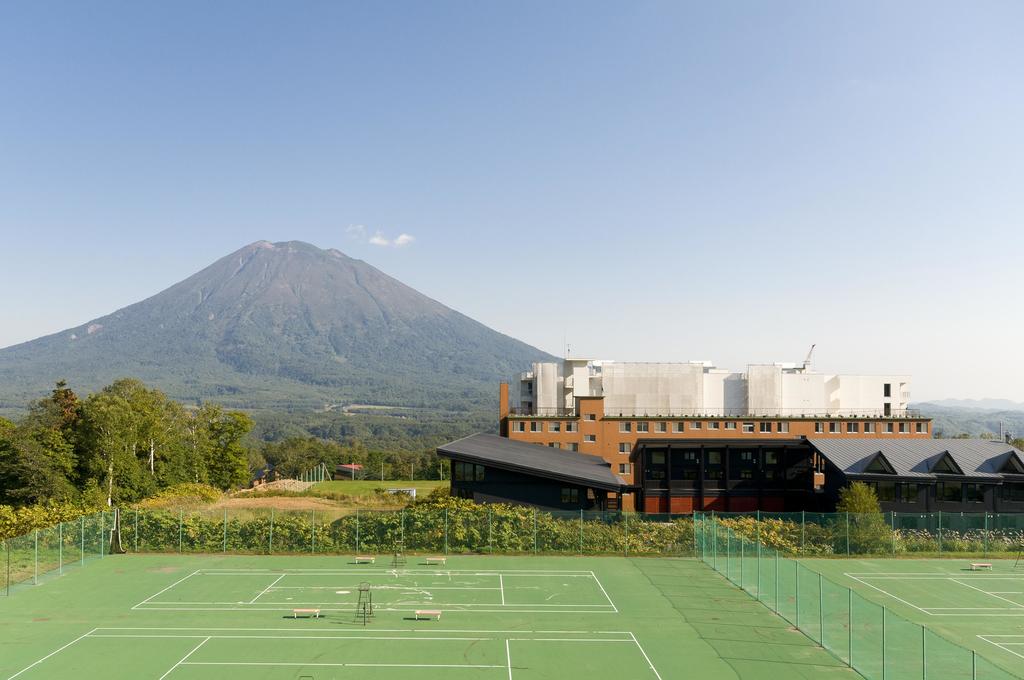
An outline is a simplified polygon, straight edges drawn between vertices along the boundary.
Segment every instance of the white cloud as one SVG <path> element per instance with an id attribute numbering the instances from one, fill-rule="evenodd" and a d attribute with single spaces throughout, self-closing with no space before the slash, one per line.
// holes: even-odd
<path id="1" fill-rule="evenodd" d="M 407 233 L 400 233 L 396 238 L 391 239 L 386 236 L 379 230 L 374 231 L 373 235 L 370 237 L 367 227 L 361 224 L 353 224 L 346 227 L 346 232 L 351 238 L 360 242 L 380 247 L 394 247 L 398 248 L 407 246 L 411 244 L 415 241 L 415 237 Z"/>

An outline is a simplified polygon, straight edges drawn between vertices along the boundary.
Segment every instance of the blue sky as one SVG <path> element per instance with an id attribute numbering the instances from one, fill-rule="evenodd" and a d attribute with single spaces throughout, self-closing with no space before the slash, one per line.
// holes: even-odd
<path id="1" fill-rule="evenodd" d="M 250 241 L 297 239 L 340 249 L 501 331 L 558 354 L 566 337 L 574 354 L 633 360 L 713 359 L 721 366 L 801 358 L 816 341 L 819 370 L 912 373 L 915 398 L 1000 397 L 1024 400 L 1024 365 L 1020 360 L 1021 259 L 1024 254 L 1024 40 L 1024 4 L 1017 2 L 807 2 L 230 3 L 66 2 L 6 3 L 0 11 L 0 231 L 3 241 L 0 347 L 70 327 L 151 295 Z M 390 246 L 369 242 L 379 232 Z"/>

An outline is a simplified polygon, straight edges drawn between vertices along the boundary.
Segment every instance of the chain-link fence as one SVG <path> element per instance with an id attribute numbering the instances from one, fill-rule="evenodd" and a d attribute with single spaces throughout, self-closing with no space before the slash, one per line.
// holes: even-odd
<path id="1" fill-rule="evenodd" d="M 547 512 L 528 507 L 476 506 L 468 509 L 413 506 L 399 511 L 358 511 L 346 515 L 325 511 L 241 511 L 127 510 L 122 513 L 122 544 L 132 552 L 287 554 L 390 553 L 394 551 L 493 554 L 601 554 L 695 556 L 692 515 L 654 515 L 619 512 Z"/>
<path id="2" fill-rule="evenodd" d="M 875 513 L 871 514 L 798 512 L 794 513 L 716 513 L 719 523 L 748 540 L 758 542 L 789 555 L 809 556 L 852 555 L 896 556 L 912 554 L 922 556 L 952 553 L 963 555 L 1014 555 L 1024 547 L 1024 514 L 960 513 Z"/>
<path id="3" fill-rule="evenodd" d="M 982 657 L 920 625 L 909 621 L 812 570 L 762 541 L 771 530 L 765 527 L 754 527 L 754 539 L 737 532 L 728 523 L 731 518 L 698 514 L 695 518 L 695 535 L 699 558 L 796 627 L 814 641 L 869 680 L 1008 680 L 1019 678 Z M 864 537 L 857 532 L 874 532 L 874 524 L 858 523 L 855 516 L 832 515 L 825 521 L 817 517 L 810 523 L 797 523 L 797 528 L 808 532 L 821 548 L 851 543 L 851 555 L 856 547 L 875 547 L 861 542 Z"/>
<path id="4" fill-rule="evenodd" d="M 108 545 L 112 513 L 100 512 L 49 527 L 35 530 L 27 534 L 2 540 L 2 555 L 3 563 L 0 567 L 0 593 L 8 595 L 18 586 L 39 584 L 51 576 L 62 574 L 65 570 L 82 565 L 92 559 L 103 557 Z"/>

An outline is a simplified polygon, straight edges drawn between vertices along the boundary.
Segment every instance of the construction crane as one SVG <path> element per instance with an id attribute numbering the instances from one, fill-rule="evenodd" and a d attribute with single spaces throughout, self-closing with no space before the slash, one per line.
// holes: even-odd
<path id="1" fill-rule="evenodd" d="M 811 365 L 812 356 L 816 346 L 816 344 L 812 344 L 809 351 L 806 356 L 803 362 L 802 367 L 802 371 L 806 372 L 810 369 Z"/>

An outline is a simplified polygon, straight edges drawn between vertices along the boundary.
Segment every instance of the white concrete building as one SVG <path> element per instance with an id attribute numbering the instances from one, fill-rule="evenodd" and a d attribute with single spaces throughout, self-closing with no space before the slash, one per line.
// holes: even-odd
<path id="1" fill-rule="evenodd" d="M 534 363 L 532 371 L 524 373 L 509 387 L 512 413 L 551 415 L 573 412 L 578 397 L 603 397 L 606 415 L 655 416 L 695 416 L 878 417 L 906 415 L 910 398 L 910 377 L 905 375 L 865 375 L 823 374 L 812 371 L 808 361 L 801 365 L 789 363 L 749 365 L 744 373 L 717 368 L 709 361 L 694 361 L 683 363 L 647 363 L 568 359 L 560 362 Z"/>

